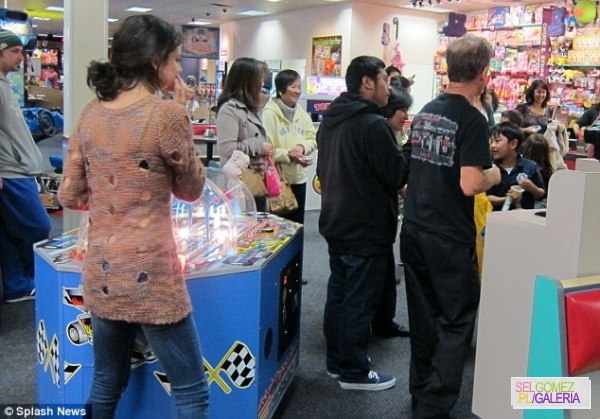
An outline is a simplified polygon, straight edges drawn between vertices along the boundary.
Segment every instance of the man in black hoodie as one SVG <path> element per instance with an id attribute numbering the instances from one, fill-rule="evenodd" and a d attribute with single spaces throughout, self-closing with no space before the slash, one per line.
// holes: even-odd
<path id="1" fill-rule="evenodd" d="M 408 163 L 398 146 L 391 128 L 379 109 L 387 104 L 389 94 L 385 64 L 377 57 L 361 56 L 352 60 L 346 72 L 347 91 L 334 100 L 325 114 L 317 135 L 319 151 L 317 171 L 321 184 L 321 210 L 318 229 L 327 241 L 331 270 L 324 313 L 324 332 L 327 343 L 327 370 L 330 377 L 339 379 L 342 389 L 367 390 L 383 390 L 395 386 L 395 378 L 370 370 L 367 352 L 372 317 L 382 292 L 388 259 L 396 237 L 398 218 L 398 191 L 407 181 Z"/>

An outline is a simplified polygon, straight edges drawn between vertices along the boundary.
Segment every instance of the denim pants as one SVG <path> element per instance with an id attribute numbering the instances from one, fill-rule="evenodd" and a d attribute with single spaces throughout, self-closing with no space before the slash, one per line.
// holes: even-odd
<path id="1" fill-rule="evenodd" d="M 141 328 L 165 371 L 170 384 L 178 419 L 197 419 L 208 418 L 208 407 L 209 391 L 197 331 L 191 314 L 177 323 L 160 325 L 138 324 L 104 319 L 92 314 L 94 362 L 94 373 L 91 391 L 88 402 L 91 406 L 91 419 L 114 419 L 118 401 L 127 385 L 131 369 L 131 357 L 137 329 Z"/>
<path id="2" fill-rule="evenodd" d="M 32 178 L 6 179 L 2 179 L 3 186 L 0 190 L 0 268 L 5 299 L 18 298 L 32 291 L 34 287 L 34 258 L 33 247 L 34 243 L 47 239 L 51 228 L 50 220 L 47 212 L 41 202 L 36 181 Z"/>
<path id="3" fill-rule="evenodd" d="M 396 264 L 393 250 L 390 250 L 387 265 L 386 275 L 383 289 L 380 301 L 376 309 L 372 322 L 372 328 L 375 333 L 384 334 L 399 326 L 394 321 L 396 314 L 397 288 L 396 279 Z"/>
<path id="4" fill-rule="evenodd" d="M 401 252 L 404 268 L 410 330 L 411 356 L 409 386 L 413 404 L 413 419 L 432 418 L 447 418 L 458 398 L 461 386 L 464 364 L 469 354 L 480 295 L 480 286 L 476 261 L 475 245 L 462 245 L 418 227 L 404 220 L 401 232 Z"/>
<path id="5" fill-rule="evenodd" d="M 342 255 L 329 252 L 329 260 L 331 273 L 327 289 L 327 297 L 324 313 L 324 333 L 327 343 L 327 353 L 326 362 L 328 371 L 335 373 L 339 372 L 341 381 L 354 381 L 366 377 L 370 369 L 367 352 L 371 329 L 371 321 L 375 311 L 375 307 L 379 302 L 385 278 L 388 259 L 388 253 L 371 256 Z"/>

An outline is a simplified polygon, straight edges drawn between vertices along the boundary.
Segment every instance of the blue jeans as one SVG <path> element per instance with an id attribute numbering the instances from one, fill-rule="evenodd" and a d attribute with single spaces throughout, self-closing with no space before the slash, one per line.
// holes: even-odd
<path id="1" fill-rule="evenodd" d="M 50 220 L 47 212 L 41 202 L 36 181 L 32 178 L 6 179 L 2 178 L 3 186 L 0 190 L 0 268 L 5 299 L 17 298 L 29 293 L 34 289 L 34 260 L 33 247 L 34 243 L 47 239 L 51 228 Z"/>
<path id="2" fill-rule="evenodd" d="M 371 329 L 371 323 L 376 307 L 380 300 L 385 278 L 389 254 L 385 253 L 380 255 L 368 256 L 340 255 L 329 252 L 329 260 L 331 273 L 328 284 L 326 301 L 324 313 L 324 333 L 327 343 L 327 355 L 326 362 L 328 371 L 335 373 L 339 372 L 341 381 L 354 381 L 366 377 L 370 369 L 367 352 Z"/>
<path id="3" fill-rule="evenodd" d="M 208 418 L 208 407 L 209 391 L 197 331 L 191 314 L 177 323 L 160 325 L 138 324 L 104 319 L 92 314 L 94 362 L 94 375 L 88 404 L 91 404 L 91 418 L 96 419 L 114 418 L 118 401 L 127 385 L 131 369 L 131 357 L 137 329 L 141 328 L 165 371 L 170 384 L 178 419 L 187 419 Z"/>

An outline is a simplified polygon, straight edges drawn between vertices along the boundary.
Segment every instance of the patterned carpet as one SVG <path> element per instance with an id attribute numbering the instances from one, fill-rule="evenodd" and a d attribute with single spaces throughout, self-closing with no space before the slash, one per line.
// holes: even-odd
<path id="1" fill-rule="evenodd" d="M 408 390 L 408 371 L 410 352 L 408 338 L 372 339 L 369 351 L 374 370 L 396 376 L 397 384 L 393 389 L 377 392 L 346 391 L 341 389 L 337 382 L 328 378 L 325 371 L 324 356 L 324 340 L 322 332 L 322 318 L 325 301 L 327 278 L 329 274 L 326 243 L 317 231 L 318 211 L 310 211 L 306 215 L 304 261 L 304 277 L 309 283 L 303 287 L 300 356 L 300 365 L 292 384 L 283 399 L 274 417 L 278 419 L 322 419 L 333 418 L 368 419 L 386 419 L 411 418 L 410 397 Z M 11 403 L 35 403 L 36 397 L 35 376 L 36 354 L 34 342 L 34 302 L 24 302 L 16 304 L 2 304 L 0 323 L 0 404 Z M 465 369 L 462 392 L 451 417 L 458 419 L 478 418 L 471 411 L 474 358 L 474 351 Z M 403 282 L 398 288 L 397 322 L 406 326 L 407 320 L 404 286 Z M 54 138 L 39 143 L 45 155 L 60 153 L 61 139 Z M 62 220 L 60 211 L 54 211 L 51 215 L 53 225 L 52 236 L 62 232 Z M 403 278 L 402 269 L 397 267 L 397 277 Z"/>

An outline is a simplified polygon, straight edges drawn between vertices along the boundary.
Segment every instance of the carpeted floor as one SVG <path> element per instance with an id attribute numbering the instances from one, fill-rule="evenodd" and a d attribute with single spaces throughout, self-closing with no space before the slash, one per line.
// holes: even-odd
<path id="1" fill-rule="evenodd" d="M 302 307 L 300 365 L 297 374 L 274 417 L 280 419 L 322 419 L 333 418 L 368 419 L 387 419 L 410 418 L 410 397 L 408 392 L 409 338 L 372 339 L 369 350 L 374 370 L 395 375 L 398 383 L 393 389 L 377 392 L 342 391 L 337 382 L 328 378 L 325 372 L 324 355 L 324 339 L 322 333 L 322 317 L 326 294 L 326 284 L 329 273 L 326 243 L 317 231 L 318 211 L 309 211 L 306 218 L 304 260 L 304 277 L 309 283 L 303 287 Z M 35 376 L 36 354 L 34 342 L 34 303 L 30 301 L 13 304 L 2 304 L 0 322 L 0 404 L 13 403 L 35 403 L 36 397 Z M 462 393 L 452 414 L 455 419 L 477 418 L 471 411 L 474 358 L 474 352 L 465 369 Z M 406 325 L 407 319 L 404 287 L 403 282 L 398 288 L 398 299 L 397 322 Z M 39 144 L 45 154 L 60 153 L 60 142 L 50 138 Z M 50 214 L 53 222 L 52 235 L 58 235 L 62 230 L 62 221 L 60 211 Z M 397 275 L 402 278 L 402 270 L 398 266 Z"/>

